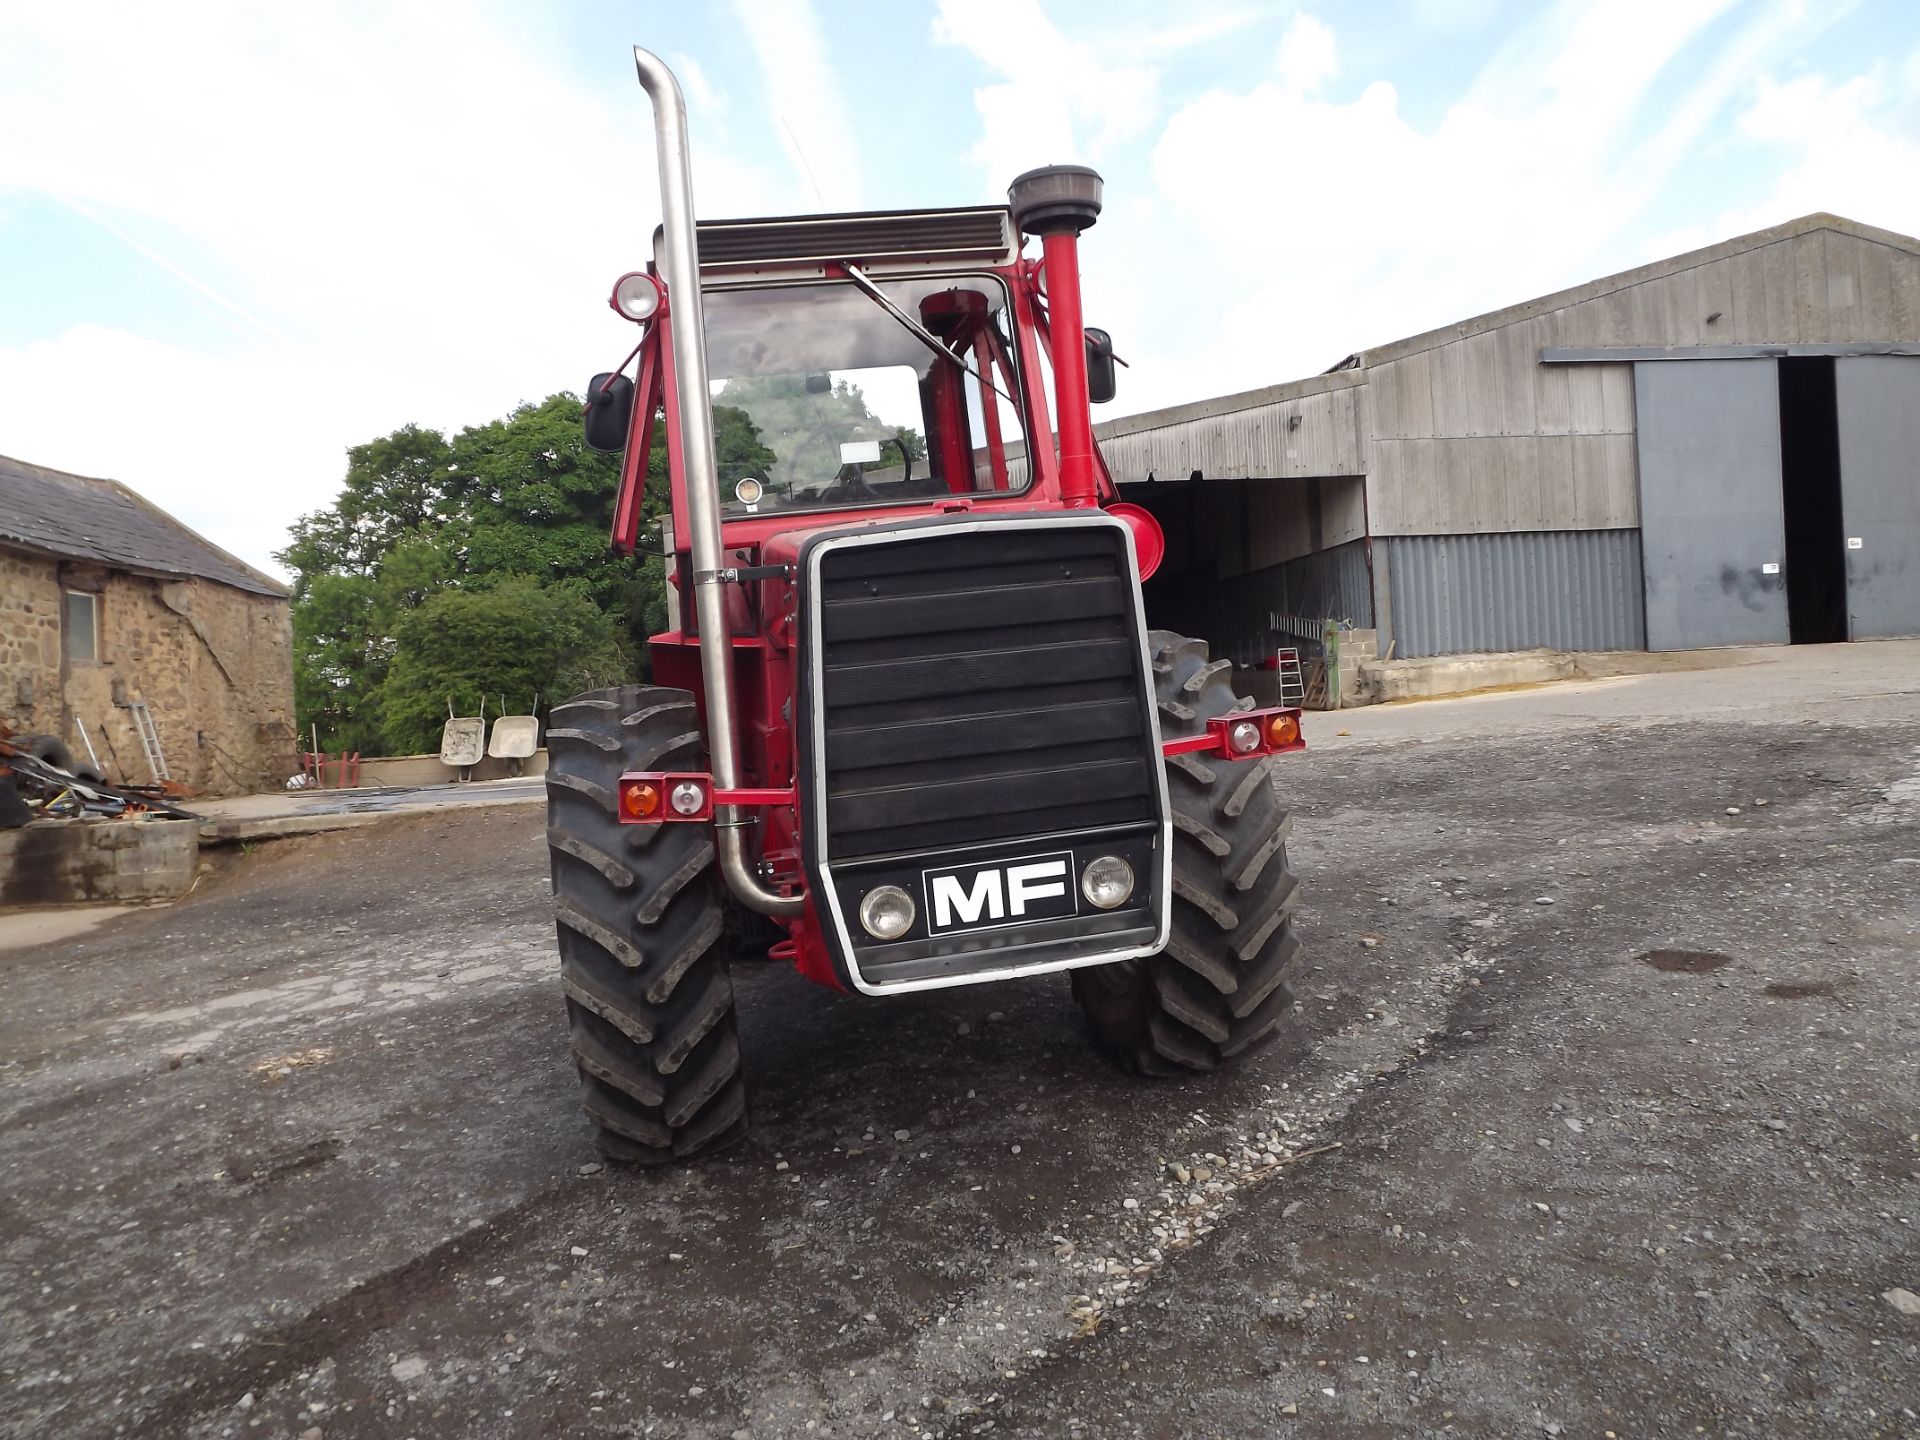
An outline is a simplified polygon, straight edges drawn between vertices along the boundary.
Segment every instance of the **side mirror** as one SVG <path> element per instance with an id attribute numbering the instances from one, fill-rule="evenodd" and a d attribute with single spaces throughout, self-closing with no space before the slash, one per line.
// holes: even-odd
<path id="1" fill-rule="evenodd" d="M 831 394 L 833 390 L 833 381 L 830 373 L 826 372 L 808 373 L 804 380 L 804 392 L 809 395 Z"/>
<path id="2" fill-rule="evenodd" d="M 1115 361 L 1111 336 L 1102 329 L 1088 327 L 1084 330 L 1089 401 L 1096 404 L 1110 402 L 1115 398 L 1117 391 Z"/>
<path id="3" fill-rule="evenodd" d="M 626 448 L 635 400 L 635 385 L 626 375 L 603 373 L 594 376 L 588 387 L 584 417 L 584 437 L 588 446 L 598 450 L 618 453 Z"/>

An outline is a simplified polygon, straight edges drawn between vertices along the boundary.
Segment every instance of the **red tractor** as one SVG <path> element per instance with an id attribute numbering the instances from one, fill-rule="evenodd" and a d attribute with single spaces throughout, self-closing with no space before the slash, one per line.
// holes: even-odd
<path id="1" fill-rule="evenodd" d="M 1051 166 L 1018 177 L 1005 206 L 694 223 L 681 88 L 659 58 L 636 48 L 639 77 L 654 106 L 663 216 L 653 265 L 620 277 L 610 303 L 642 329 L 631 362 L 592 380 L 585 420 L 590 443 L 625 453 L 612 544 L 629 555 L 641 546 L 641 497 L 657 415 L 663 415 L 672 505 L 659 530 L 669 584 L 669 628 L 649 640 L 655 684 L 596 691 L 554 709 L 547 740 L 552 883 L 574 1054 L 600 1149 L 626 1161 L 698 1156 L 742 1137 L 747 1111 L 729 960 L 754 940 L 819 984 L 874 996 L 1066 971 L 1099 1045 L 1147 1075 L 1213 1070 L 1269 1041 L 1288 1011 L 1294 893 L 1270 757 L 1302 748 L 1298 709 L 1254 709 L 1201 642 L 1146 628 L 1140 584 L 1164 548 L 1153 518 L 1117 498 L 1092 434 L 1089 404 L 1112 398 L 1115 360 L 1106 334 L 1083 328 L 1076 244 L 1101 211 L 1101 178 L 1082 166 Z"/>

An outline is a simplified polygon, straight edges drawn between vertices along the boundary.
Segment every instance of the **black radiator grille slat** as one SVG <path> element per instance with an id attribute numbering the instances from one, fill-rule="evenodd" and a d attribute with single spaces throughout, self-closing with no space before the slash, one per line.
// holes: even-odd
<path id="1" fill-rule="evenodd" d="M 826 672 L 829 693 L 847 704 L 881 703 L 893 697 L 914 698 L 949 695 L 958 698 L 1004 688 L 1021 677 L 1075 680 L 1129 679 L 1133 671 L 1131 642 L 1121 638 L 1002 648 L 986 647 L 946 651 L 904 659 L 877 659 L 864 662 L 829 663 Z"/>
<path id="2" fill-rule="evenodd" d="M 849 800 L 901 790 L 926 795 L 928 805 L 940 803 L 938 797 L 950 787 L 974 789 L 970 782 L 1009 778 L 1023 785 L 1038 785 L 1040 804 L 1064 792 L 1052 783 L 1053 775 L 1069 775 L 1085 767 L 1133 761 L 1133 739 L 1075 741 L 1027 748 L 1015 754 L 978 750 L 963 754 L 942 751 L 942 776 L 929 784 L 922 759 L 887 764 L 865 763 L 847 770 L 848 785 L 836 798 Z M 1004 808 L 1013 808 L 1014 800 L 1007 800 Z"/>
<path id="3" fill-rule="evenodd" d="M 1035 623 L 1025 616 L 994 626 L 971 625 L 965 630 L 955 630 L 951 618 L 941 631 L 922 630 L 907 634 L 867 636 L 860 647 L 862 666 L 884 661 L 919 659 L 1046 646 L 1064 649 L 1077 645 L 1110 642 L 1125 644 L 1130 650 L 1135 641 L 1118 616 L 1094 615 Z M 976 634 L 981 629 L 993 632 L 987 635 Z"/>
<path id="4" fill-rule="evenodd" d="M 1090 761 L 1026 771 L 1002 770 L 988 775 L 921 784 L 900 784 L 877 790 L 850 790 L 829 798 L 828 815 L 829 833 L 901 826 L 934 812 L 950 820 L 984 815 L 1018 817 L 1047 812 L 1060 804 L 1088 804 L 1146 794 L 1147 788 L 1136 759 L 1127 759 Z M 1021 825 L 1018 833 L 1031 833 L 1045 826 Z"/>
<path id="5" fill-rule="evenodd" d="M 828 551 L 817 570 L 828 852 L 837 861 L 958 843 L 1021 839 L 1063 827 L 1151 821 L 1157 813 L 1157 785 L 1126 555 L 1121 537 L 1106 525 L 1053 525 L 928 535 Z"/>
<path id="6" fill-rule="evenodd" d="M 1104 618 L 1115 620 L 1125 617 L 1124 598 L 1117 578 L 1095 576 L 1024 588 L 1008 586 L 874 598 L 835 601 L 835 632 L 842 639 L 935 634 L 952 630 L 954 615 L 967 615 L 978 628 Z"/>
<path id="7" fill-rule="evenodd" d="M 1138 734 L 1137 705 L 1130 699 L 1087 701 L 1067 709 L 1037 707 L 1033 709 L 909 720 L 886 718 L 875 724 L 844 723 L 827 736 L 827 764 L 844 768 L 896 765 L 923 759 L 930 747 L 959 764 L 972 757 L 1052 748 L 1066 725 L 1084 741 L 1133 740 Z"/>
<path id="8" fill-rule="evenodd" d="M 835 735 L 844 727 L 849 730 L 887 724 L 931 721 L 954 718 L 949 697 L 935 696 L 909 700 L 890 700 L 870 705 L 845 705 L 837 709 Z M 1023 699 L 1031 700 L 1030 706 L 1010 699 L 1007 707 L 1022 711 L 1073 706 L 1097 706 L 1113 698 L 1113 686 L 1108 682 L 1096 680 L 1063 684 L 1057 683 L 1034 686 Z"/>

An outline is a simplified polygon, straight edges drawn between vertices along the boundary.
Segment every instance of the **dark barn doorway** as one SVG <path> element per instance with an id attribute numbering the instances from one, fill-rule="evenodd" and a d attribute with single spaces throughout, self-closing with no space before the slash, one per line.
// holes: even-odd
<path id="1" fill-rule="evenodd" d="M 1847 615 L 1848 585 L 1842 498 L 1840 444 L 1834 359 L 1830 356 L 1780 358 L 1778 368 L 1782 488 L 1789 629 L 1791 644 L 1841 643 L 1849 638 Z"/>

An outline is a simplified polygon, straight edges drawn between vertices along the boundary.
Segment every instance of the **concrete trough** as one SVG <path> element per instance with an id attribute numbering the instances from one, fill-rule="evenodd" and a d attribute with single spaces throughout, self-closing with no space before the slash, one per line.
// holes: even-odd
<path id="1" fill-rule="evenodd" d="M 0 907 L 138 902 L 175 899 L 193 887 L 198 859 L 198 822 L 156 817 L 150 819 L 105 821 L 42 820 L 17 829 L 0 831 Z"/>

